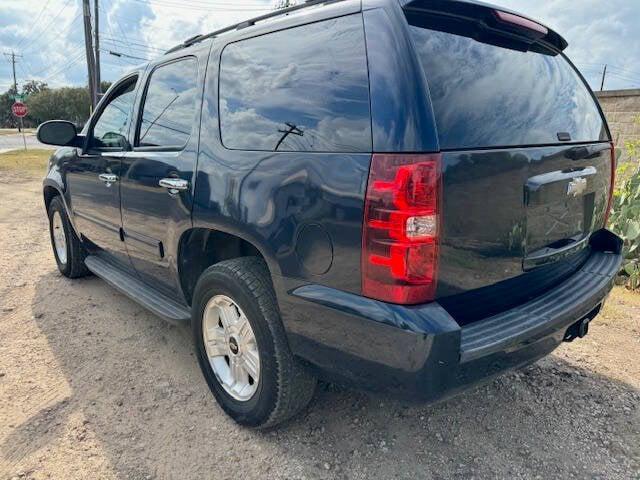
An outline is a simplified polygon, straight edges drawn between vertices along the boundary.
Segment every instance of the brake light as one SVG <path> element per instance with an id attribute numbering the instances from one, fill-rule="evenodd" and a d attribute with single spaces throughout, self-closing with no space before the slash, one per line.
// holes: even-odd
<path id="1" fill-rule="evenodd" d="M 365 296 L 393 303 L 412 304 L 426 302 L 434 299 L 436 289 L 441 205 L 440 192 L 440 172 L 441 154 L 374 154 L 372 158 L 366 195 L 363 231 L 362 262 L 362 289 Z"/>
<path id="2" fill-rule="evenodd" d="M 606 227 L 608 222 L 609 216 L 611 212 L 613 201 L 613 196 L 615 185 L 616 163 L 615 146 L 612 141 L 611 146 L 611 168 L 610 187 L 607 204 L 607 208 L 605 213 L 604 222 L 604 227 Z"/>
<path id="3" fill-rule="evenodd" d="M 495 10 L 496 17 L 502 22 L 517 26 L 529 30 L 534 31 L 541 34 L 545 36 L 548 34 L 548 30 L 545 26 L 528 19 L 515 14 L 510 13 L 498 10 Z"/>

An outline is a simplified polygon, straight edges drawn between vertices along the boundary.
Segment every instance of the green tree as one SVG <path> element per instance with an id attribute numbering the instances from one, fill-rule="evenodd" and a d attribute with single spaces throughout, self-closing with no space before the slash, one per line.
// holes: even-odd
<path id="1" fill-rule="evenodd" d="M 275 10 L 288 8 L 289 7 L 296 5 L 296 1 L 294 0 L 279 0 L 276 4 L 274 8 Z"/>
<path id="2" fill-rule="evenodd" d="M 28 96 L 39 92 L 48 88 L 47 84 L 43 82 L 34 80 L 30 80 L 23 84 L 22 89 L 22 95 Z"/>
<path id="3" fill-rule="evenodd" d="M 104 93 L 109 89 L 112 84 L 112 82 L 108 81 L 101 81 L 100 84 L 101 88 L 101 92 Z"/>
<path id="4" fill-rule="evenodd" d="M 14 97 L 16 93 L 15 89 L 11 86 L 8 91 L 0 95 L 0 128 L 17 128 L 18 121 L 13 115 L 11 111 L 11 106 L 14 102 Z"/>
<path id="5" fill-rule="evenodd" d="M 54 119 L 61 119 L 68 120 L 75 123 L 79 126 L 83 125 L 89 117 L 90 111 L 90 103 L 88 89 L 79 87 L 65 87 L 56 89 L 44 89 L 30 96 L 26 102 L 30 110 L 30 119 L 37 124 Z"/>

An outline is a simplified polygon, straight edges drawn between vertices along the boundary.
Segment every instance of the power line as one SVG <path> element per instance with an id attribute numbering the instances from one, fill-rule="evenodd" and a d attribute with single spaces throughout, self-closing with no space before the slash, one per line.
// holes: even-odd
<path id="1" fill-rule="evenodd" d="M 151 59 L 134 56 L 119 52 L 117 52 L 109 50 L 103 50 L 114 56 L 118 57 L 122 57 L 136 59 L 144 61 L 148 61 Z"/>
<path id="2" fill-rule="evenodd" d="M 609 72 L 607 73 L 615 77 L 629 82 L 633 84 L 640 85 L 640 79 L 638 78 L 632 78 L 621 75 L 615 72 Z"/>
<path id="3" fill-rule="evenodd" d="M 131 41 L 130 44 L 133 45 L 143 47 L 150 50 L 156 50 L 160 52 L 162 52 L 166 51 L 166 50 L 171 47 L 162 48 L 150 46 L 150 45 L 138 42 Z M 116 43 L 120 43 L 124 44 L 125 42 L 112 36 L 109 36 L 101 35 L 101 39 L 105 41 L 110 41 Z"/>
<path id="4" fill-rule="evenodd" d="M 13 78 L 14 82 L 13 84 L 16 96 L 18 94 L 18 90 L 17 83 L 15 66 L 16 64 L 16 57 L 22 57 L 22 55 L 17 55 L 12 50 L 11 54 L 5 53 L 3 54 L 8 58 L 10 58 L 9 62 L 10 61 L 12 65 Z"/>
<path id="5" fill-rule="evenodd" d="M 123 38 L 127 45 L 129 45 L 129 41 L 124 30 L 121 25 L 118 18 L 114 16 L 117 25 L 123 37 Z M 109 5 L 112 5 L 110 1 L 109 0 Z M 129 50 L 131 54 L 131 50 L 129 46 Z"/>
<path id="6" fill-rule="evenodd" d="M 54 72 L 54 73 L 49 74 L 46 78 L 41 81 L 46 82 L 47 82 L 61 73 L 66 70 L 73 66 L 81 60 L 82 60 L 84 56 L 84 52 L 80 52 L 80 54 L 62 67 Z"/>
<path id="7" fill-rule="evenodd" d="M 41 10 L 39 12 L 36 18 L 31 25 L 31 27 L 28 32 L 24 35 L 23 39 L 19 42 L 16 48 L 19 48 L 29 36 L 32 32 L 40 19 L 40 18 L 44 12 L 47 8 L 51 0 L 47 0 L 45 4 Z"/>
<path id="8" fill-rule="evenodd" d="M 42 47 L 46 43 L 51 40 L 47 36 L 43 36 L 31 42 L 27 47 L 22 50 L 22 53 L 34 53 L 37 49 Z M 82 18 L 82 13 L 78 13 L 61 31 L 55 32 L 57 36 L 61 37 L 66 35 L 78 20 Z"/>
<path id="9" fill-rule="evenodd" d="M 266 11 L 271 11 L 271 8 L 263 6 L 258 7 L 240 8 L 236 5 L 235 7 L 226 7 L 222 6 L 218 7 L 213 5 L 210 6 L 206 5 L 194 4 L 180 3 L 169 0 L 134 0 L 133 1 L 150 6 L 156 6 L 161 7 L 203 11 L 211 12 L 212 11 L 239 12 Z"/>
<path id="10" fill-rule="evenodd" d="M 31 76 L 37 76 L 50 70 L 59 68 L 60 67 L 59 63 L 57 64 L 51 64 L 42 69 L 39 70 L 34 73 L 32 71 Z M 82 50 L 82 47 L 77 47 L 75 51 L 76 54 Z"/>
<path id="11" fill-rule="evenodd" d="M 51 19 L 46 25 L 46 26 L 42 28 L 40 36 L 38 36 L 26 46 L 22 48 L 23 54 L 31 46 L 44 38 L 42 35 L 50 31 L 49 28 L 57 19 L 62 13 L 70 2 L 72 0 L 66 0 L 66 1 L 56 15 L 54 15 Z M 76 20 L 74 19 L 72 22 Z"/>
<path id="12" fill-rule="evenodd" d="M 164 53 L 164 50 L 157 49 L 151 50 L 145 47 L 131 45 L 131 49 L 146 53 L 150 55 L 160 55 Z M 117 42 L 110 39 L 106 39 L 102 38 L 102 41 L 107 44 L 109 44 L 119 49 L 125 48 L 123 42 Z"/>
<path id="13" fill-rule="evenodd" d="M 640 72 L 621 67 L 607 63 L 607 71 L 614 70 L 624 73 L 622 74 L 628 74 L 640 77 Z M 583 65 L 587 66 L 598 67 L 600 73 L 603 70 L 600 70 L 604 65 L 603 63 L 597 64 L 599 63 L 586 63 L 580 62 L 575 65 Z"/>
<path id="14" fill-rule="evenodd" d="M 101 6 L 97 7 L 104 12 L 102 13 L 107 15 L 106 16 L 106 20 L 107 28 L 111 36 L 111 38 L 115 38 L 108 12 L 105 13 Z M 121 59 L 119 59 L 121 66 L 127 64 Z"/>

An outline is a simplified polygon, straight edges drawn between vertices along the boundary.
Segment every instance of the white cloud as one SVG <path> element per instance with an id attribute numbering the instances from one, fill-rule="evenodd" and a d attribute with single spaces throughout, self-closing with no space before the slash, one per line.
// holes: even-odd
<path id="1" fill-rule="evenodd" d="M 593 88 L 599 88 L 602 69 L 608 63 L 608 75 L 605 88 L 619 88 L 640 87 L 640 6 L 637 0 L 610 0 L 606 2 L 599 0 L 547 0 L 543 2 L 533 2 L 529 0 L 493 0 L 497 4 L 515 10 L 542 22 L 562 35 L 570 43 L 566 53 L 586 77 Z"/>
<path id="2" fill-rule="evenodd" d="M 537 2 L 529 0 L 491 0 L 499 5 L 521 12 L 552 27 L 565 37 L 570 44 L 567 53 L 585 75 L 593 87 L 599 87 L 600 73 L 605 62 L 608 66 L 607 88 L 640 87 L 640 11 L 637 0 L 580 0 L 548 0 Z M 118 51 L 133 56 L 148 57 L 160 54 L 161 50 L 153 49 L 170 47 L 195 34 L 206 32 L 264 13 L 272 8 L 275 0 L 100 0 L 103 41 L 103 79 L 114 80 L 138 60 L 111 56 L 107 50 Z M 19 81 L 34 78 L 43 79 L 53 85 L 86 83 L 86 68 L 82 54 L 84 50 L 80 0 L 0 0 L 0 51 L 7 52 L 13 49 L 25 55 L 18 64 Z M 11 83 L 11 66 L 4 58 L 0 58 L 0 91 Z"/>
<path id="3" fill-rule="evenodd" d="M 217 3 L 221 6 L 209 9 L 200 8 L 203 2 L 197 3 L 197 10 L 191 10 L 187 7 L 176 9 L 173 5 L 177 4 L 180 0 L 173 0 L 168 4 L 153 4 L 150 8 L 153 15 L 143 20 L 140 26 L 141 35 L 149 45 L 172 45 L 177 44 L 194 35 L 205 33 L 266 13 L 273 9 L 271 0 L 254 0 L 235 2 L 226 1 L 222 2 L 210 2 L 213 6 Z M 124 4 L 128 0 L 118 0 Z"/>

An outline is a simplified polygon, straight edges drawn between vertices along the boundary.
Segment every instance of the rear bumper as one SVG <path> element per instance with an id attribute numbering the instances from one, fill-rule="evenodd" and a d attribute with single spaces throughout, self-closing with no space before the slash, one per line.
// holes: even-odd
<path id="1" fill-rule="evenodd" d="M 487 380 L 507 370 L 528 364 L 550 353 L 563 341 L 569 327 L 581 320 L 595 317 L 612 286 L 622 261 L 619 238 L 607 231 L 600 231 L 592 243 L 592 252 L 585 264 L 567 280 L 539 297 L 508 311 L 461 327 L 437 302 L 411 307 L 388 304 L 318 285 L 300 286 L 278 294 L 286 329 L 294 353 L 308 362 L 326 379 L 423 400 L 434 400 L 452 394 L 473 384 Z"/>

